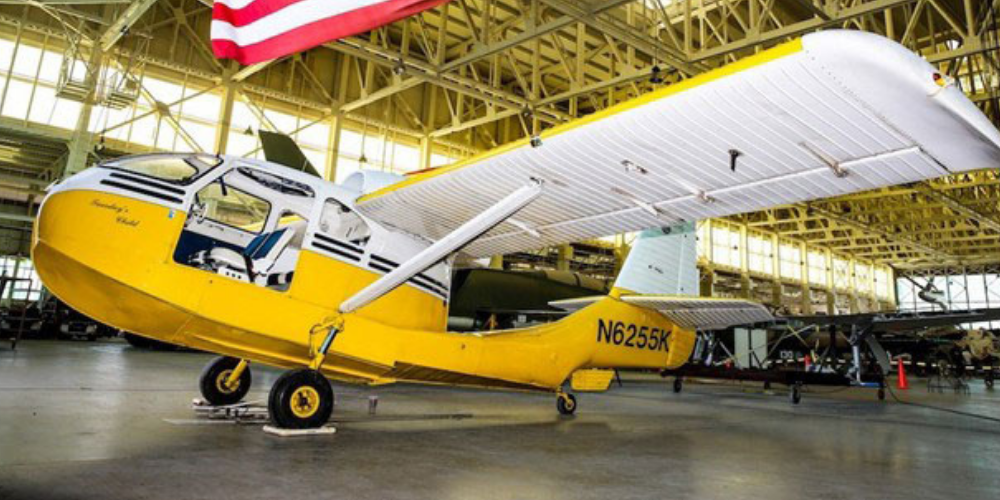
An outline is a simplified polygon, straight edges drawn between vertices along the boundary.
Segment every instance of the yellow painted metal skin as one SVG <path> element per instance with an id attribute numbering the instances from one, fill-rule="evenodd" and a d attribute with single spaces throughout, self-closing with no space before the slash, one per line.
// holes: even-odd
<path id="1" fill-rule="evenodd" d="M 283 292 L 233 280 L 175 262 L 172 257 L 187 214 L 113 194 L 81 190 L 56 193 L 47 197 L 37 221 L 32 248 L 34 263 L 46 286 L 65 302 L 87 315 L 121 329 L 157 339 L 251 361 L 287 368 L 309 366 L 312 353 L 326 332 L 316 328 L 336 318 L 343 326 L 322 367 L 325 375 L 340 380 L 373 384 L 406 381 L 515 389 L 555 391 L 575 371 L 582 368 L 669 368 L 683 365 L 692 351 L 695 335 L 670 323 L 660 314 L 608 297 L 560 321 L 538 327 L 484 334 L 461 334 L 445 332 L 447 307 L 442 301 L 405 285 L 356 312 L 338 318 L 334 311 L 341 301 L 378 277 L 374 274 L 309 251 L 302 251 L 290 289 Z M 600 321 L 669 331 L 669 352 L 597 341 Z"/>
<path id="2" fill-rule="evenodd" d="M 606 391 L 609 387 L 614 377 L 614 370 L 600 369 L 585 369 L 574 372 L 571 377 L 571 386 L 574 391 L 585 392 L 599 392 Z"/>

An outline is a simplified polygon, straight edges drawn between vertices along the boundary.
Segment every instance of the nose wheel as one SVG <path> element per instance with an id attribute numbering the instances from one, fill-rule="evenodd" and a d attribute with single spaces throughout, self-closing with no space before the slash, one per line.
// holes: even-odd
<path id="1" fill-rule="evenodd" d="M 575 396 L 569 393 L 560 393 L 557 397 L 557 409 L 561 415 L 573 415 L 577 408 L 577 402 Z"/>
<path id="2" fill-rule="evenodd" d="M 247 361 L 229 357 L 216 357 L 204 369 L 201 375 L 199 383 L 200 391 L 205 401 L 214 406 L 226 406 L 238 403 L 246 396 L 252 384 L 252 375 Z"/>
<path id="3" fill-rule="evenodd" d="M 320 372 L 309 369 L 297 369 L 284 373 L 271 388 L 268 404 L 268 409 L 271 420 L 276 426 L 287 429 L 312 429 L 321 427 L 327 423 L 332 413 L 334 405 L 334 395 L 330 383 Z"/>

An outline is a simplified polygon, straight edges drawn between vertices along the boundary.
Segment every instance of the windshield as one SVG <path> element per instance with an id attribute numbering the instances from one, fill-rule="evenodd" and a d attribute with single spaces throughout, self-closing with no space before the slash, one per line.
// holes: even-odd
<path id="1" fill-rule="evenodd" d="M 105 167 L 118 169 L 136 173 L 177 184 L 187 184 L 207 171 L 218 166 L 222 163 L 222 158 L 205 154 L 195 154 L 186 156 L 170 155 L 148 155 L 125 158 L 107 163 Z"/>
<path id="2" fill-rule="evenodd" d="M 272 190 L 285 194 L 302 197 L 314 197 L 314 190 L 308 185 L 300 182 L 294 181 L 265 172 L 245 167 L 238 167 L 237 171 L 255 181 L 259 184 Z"/>

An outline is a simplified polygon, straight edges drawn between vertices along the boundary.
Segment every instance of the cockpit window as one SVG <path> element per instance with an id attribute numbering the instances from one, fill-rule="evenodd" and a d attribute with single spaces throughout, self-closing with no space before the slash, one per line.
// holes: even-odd
<path id="1" fill-rule="evenodd" d="M 230 185 L 226 180 L 234 178 L 232 172 L 201 189 L 196 195 L 194 204 L 191 210 L 191 215 L 200 221 L 206 219 L 234 228 L 255 234 L 259 234 L 267 221 L 271 206 L 268 201 Z"/>
<path id="2" fill-rule="evenodd" d="M 187 156 L 167 155 L 149 155 L 126 158 L 109 162 L 103 166 L 118 169 L 136 173 L 177 184 L 187 184 L 205 172 L 220 165 L 223 161 L 219 157 L 203 154 L 196 154 Z"/>
<path id="3" fill-rule="evenodd" d="M 309 185 L 288 179 L 255 169 L 244 167 L 238 167 L 237 171 L 253 180 L 259 184 L 280 193 L 294 196 L 311 198 L 314 197 L 314 191 Z"/>
<path id="4" fill-rule="evenodd" d="M 321 232 L 338 240 L 350 242 L 360 246 L 365 246 L 371 235 L 370 229 L 365 221 L 355 212 L 340 202 L 334 199 L 328 199 L 324 204 L 319 226 Z"/>

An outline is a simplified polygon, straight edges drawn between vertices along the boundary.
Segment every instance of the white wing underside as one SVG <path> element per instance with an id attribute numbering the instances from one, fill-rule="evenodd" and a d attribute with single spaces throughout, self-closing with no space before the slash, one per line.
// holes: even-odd
<path id="1" fill-rule="evenodd" d="M 462 250 L 472 258 L 529 250 L 614 234 L 739 213 L 922 180 L 960 171 L 994 167 L 999 160 L 1000 135 L 959 89 L 935 84 L 933 67 L 908 50 L 884 38 L 858 32 L 830 31 L 805 36 L 798 48 L 741 69 L 694 79 L 681 90 L 666 88 L 637 104 L 622 106 L 588 122 L 543 135 L 540 148 L 524 144 L 360 198 L 357 205 L 360 212 L 391 227 L 432 240 L 439 239 L 534 178 L 544 181 L 544 194 L 509 220 L 498 225 Z M 740 152 L 735 172 L 730 169 L 730 149 Z"/>
<path id="2" fill-rule="evenodd" d="M 645 295 L 628 295 L 620 297 L 623 302 L 659 312 L 675 324 L 684 328 L 694 330 L 718 330 L 736 326 L 770 322 L 776 318 L 763 305 L 750 301 L 735 299 L 705 299 L 692 297 Z M 605 297 L 599 296 L 563 300 L 551 302 L 550 305 L 568 311 L 574 311 L 584 308 Z"/>

